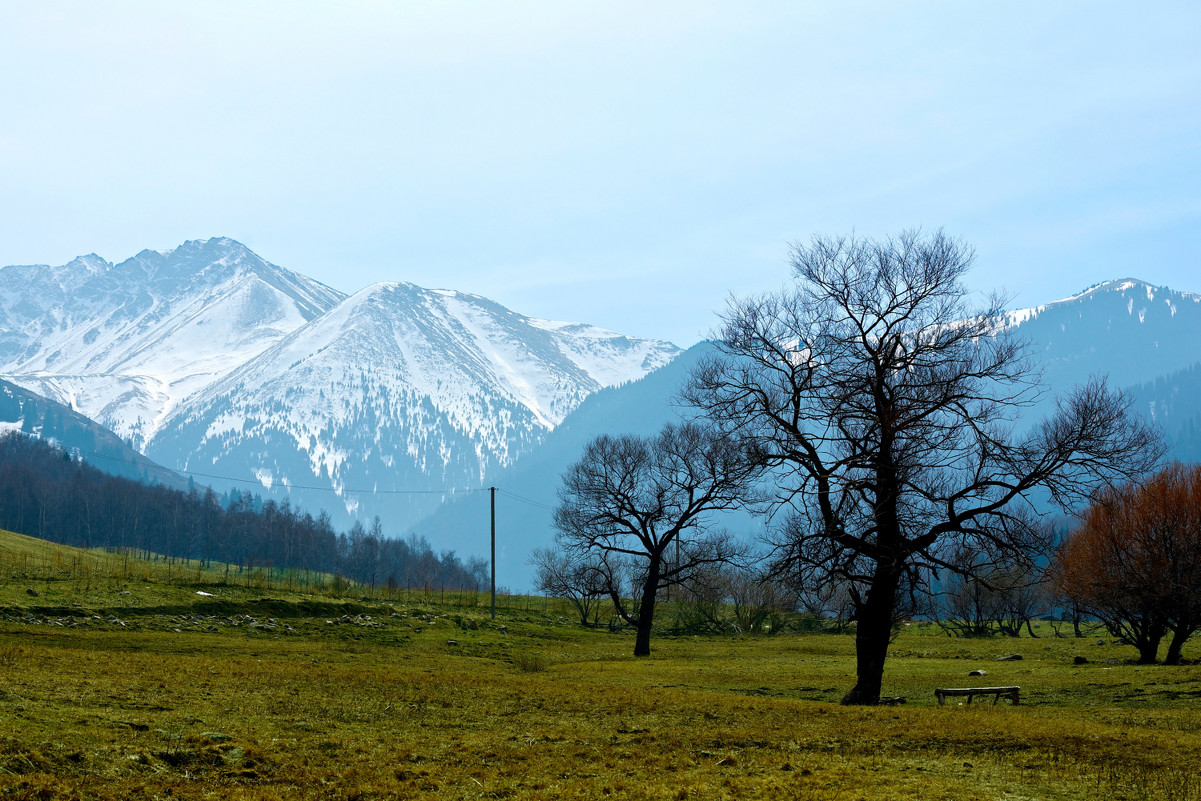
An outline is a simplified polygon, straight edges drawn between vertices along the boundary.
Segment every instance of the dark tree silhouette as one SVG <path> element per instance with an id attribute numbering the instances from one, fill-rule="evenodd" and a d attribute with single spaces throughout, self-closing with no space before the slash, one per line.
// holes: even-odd
<path id="1" fill-rule="evenodd" d="M 1005 334 L 1001 299 L 992 298 L 985 309 L 971 309 L 961 280 L 974 256 L 966 245 L 941 233 L 908 232 L 886 240 L 817 237 L 792 249 L 795 288 L 731 302 L 717 338 L 718 355 L 699 364 L 684 395 L 725 432 L 751 440 L 775 481 L 777 509 L 788 513 L 779 531 L 779 564 L 804 577 L 803 586 L 835 579 L 848 583 L 856 622 L 857 681 L 843 703 L 874 704 L 879 700 L 887 648 L 898 613 L 938 569 L 959 569 L 947 555 L 968 547 L 1000 559 L 1027 560 L 1050 547 L 1041 529 L 1028 525 L 1031 496 L 1038 491 L 1068 506 L 1104 483 L 1141 474 L 1159 458 L 1157 432 L 1127 414 L 1128 403 L 1097 379 L 1058 402 L 1055 412 L 1024 435 L 1015 434 L 1016 417 L 1040 398 L 1039 378 L 1023 343 Z"/>
<path id="2" fill-rule="evenodd" d="M 635 656 L 648 655 L 657 593 L 665 587 L 687 582 L 701 566 L 729 561 L 739 552 L 734 542 L 726 533 L 709 531 L 705 526 L 710 512 L 734 507 L 747 498 L 755 468 L 742 442 L 699 424 L 668 425 L 655 438 L 601 436 L 589 442 L 581 459 L 565 473 L 555 514 L 559 546 L 604 573 L 605 585 L 619 615 L 637 629 Z M 621 576 L 633 579 L 634 599 L 623 598 Z"/>

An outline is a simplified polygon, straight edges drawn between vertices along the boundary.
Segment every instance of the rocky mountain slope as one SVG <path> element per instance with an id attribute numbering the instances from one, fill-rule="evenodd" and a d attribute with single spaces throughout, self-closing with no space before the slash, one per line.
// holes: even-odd
<path id="1" fill-rule="evenodd" d="M 321 284 L 271 264 L 232 239 L 216 238 L 188 242 L 170 251 L 146 250 L 114 266 L 92 253 L 61 266 L 16 266 L 0 269 L 0 373 L 13 382 L 65 404 L 110 428 L 141 450 L 155 436 L 164 418 L 192 395 L 340 302 L 344 295 Z"/>

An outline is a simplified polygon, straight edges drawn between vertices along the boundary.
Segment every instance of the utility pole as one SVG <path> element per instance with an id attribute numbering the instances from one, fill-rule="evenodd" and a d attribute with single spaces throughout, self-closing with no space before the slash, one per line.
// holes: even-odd
<path id="1" fill-rule="evenodd" d="M 495 503 L 496 493 L 496 487 L 489 487 L 491 506 L 491 556 L 490 560 L 491 576 L 491 619 L 495 620 L 496 616 L 496 507 Z"/>

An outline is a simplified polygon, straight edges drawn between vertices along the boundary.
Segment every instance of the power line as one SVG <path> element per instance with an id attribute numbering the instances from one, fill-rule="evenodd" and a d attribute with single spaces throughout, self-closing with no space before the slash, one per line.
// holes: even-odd
<path id="1" fill-rule="evenodd" d="M 502 494 L 525 504 L 554 512 L 555 507 L 550 506 L 516 494 L 504 489 L 498 488 L 498 491 Z"/>

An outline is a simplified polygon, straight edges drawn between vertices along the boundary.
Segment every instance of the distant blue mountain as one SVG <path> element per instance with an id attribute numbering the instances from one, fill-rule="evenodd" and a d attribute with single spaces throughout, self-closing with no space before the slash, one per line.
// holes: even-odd
<path id="1" fill-rule="evenodd" d="M 1148 416 L 1159 424 L 1170 448 L 1169 457 L 1182 461 L 1201 461 L 1201 360 L 1187 368 L 1127 389 L 1137 409 Z"/>
<path id="2" fill-rule="evenodd" d="M 108 474 L 178 489 L 188 489 L 189 481 L 136 452 L 113 432 L 70 408 L 6 381 L 0 379 L 0 430 L 16 431 L 54 443 Z"/>
<path id="3" fill-rule="evenodd" d="M 1100 283 L 1070 298 L 1009 314 L 1019 336 L 1029 339 L 1035 356 L 1044 371 L 1047 388 L 1062 392 L 1098 373 L 1108 374 L 1111 386 L 1124 387 L 1143 383 L 1187 367 L 1201 359 L 1201 294 L 1170 290 L 1130 278 Z"/>
<path id="4" fill-rule="evenodd" d="M 553 516 L 561 475 L 580 455 L 588 441 L 603 433 L 651 436 L 668 422 L 678 422 L 685 411 L 675 403 L 675 396 L 695 364 L 714 349 L 710 343 L 700 343 L 685 351 L 672 362 L 641 379 L 619 387 L 600 390 L 589 397 L 533 450 L 511 467 L 488 474 L 485 483 L 497 486 L 497 582 L 518 591 L 530 588 L 534 569 L 527 563 L 531 549 L 553 543 Z M 460 497 L 442 505 L 437 512 L 410 530 L 428 539 L 436 549 L 454 550 L 457 554 L 487 554 L 489 546 L 489 499 L 485 492 Z M 762 524 L 742 513 L 722 520 L 730 530 L 754 535 L 762 530 Z"/>

